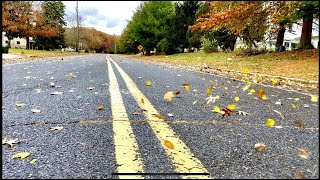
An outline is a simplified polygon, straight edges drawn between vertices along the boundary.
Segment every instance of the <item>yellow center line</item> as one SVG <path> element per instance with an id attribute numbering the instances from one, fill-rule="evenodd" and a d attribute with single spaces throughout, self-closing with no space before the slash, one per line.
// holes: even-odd
<path id="1" fill-rule="evenodd" d="M 151 127 L 154 133 L 160 142 L 160 143 L 165 150 L 168 155 L 171 159 L 176 168 L 176 172 L 181 173 L 208 173 L 208 171 L 189 149 L 183 141 L 179 139 L 173 130 L 169 126 L 166 122 L 153 115 L 154 113 L 159 114 L 158 112 L 150 102 L 143 94 L 138 88 L 131 78 L 123 71 L 121 67 L 108 56 L 106 57 L 115 65 L 117 69 L 120 73 L 124 80 L 128 88 L 128 89 L 140 106 L 147 110 L 145 113 Z M 192 178 L 193 180 L 198 178 L 203 179 L 213 178 L 207 175 L 185 175 L 180 177 L 184 179 Z M 164 144 L 165 139 L 173 143 L 175 149 L 168 149 Z M 141 103 L 141 98 L 144 98 L 144 103 Z"/>
<path id="2" fill-rule="evenodd" d="M 114 145 L 115 143 L 115 154 L 117 165 L 118 165 L 117 170 L 118 173 L 143 173 L 143 165 L 140 154 L 138 151 L 138 146 L 129 121 L 122 98 L 117 80 L 113 70 L 110 62 L 108 60 L 108 67 L 110 83 L 109 88 L 110 95 L 111 101 L 111 107 L 113 119 Z M 134 175 L 128 176 L 130 175 L 121 176 L 123 175 L 118 175 L 120 179 L 142 179 L 145 177 L 138 175 Z"/>

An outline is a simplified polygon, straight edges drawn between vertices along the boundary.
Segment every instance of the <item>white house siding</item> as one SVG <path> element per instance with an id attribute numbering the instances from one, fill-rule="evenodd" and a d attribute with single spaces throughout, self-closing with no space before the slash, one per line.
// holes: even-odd
<path id="1" fill-rule="evenodd" d="M 13 38 L 11 41 L 11 48 L 24 48 L 25 50 L 26 46 L 26 39 L 24 38 Z M 8 45 L 9 41 L 7 37 L 3 35 L 2 36 L 2 46 L 4 46 Z"/>

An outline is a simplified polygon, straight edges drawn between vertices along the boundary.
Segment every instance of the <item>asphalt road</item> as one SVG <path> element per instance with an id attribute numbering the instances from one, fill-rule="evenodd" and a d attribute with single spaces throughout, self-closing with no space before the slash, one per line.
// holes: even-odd
<path id="1" fill-rule="evenodd" d="M 7 62 L 2 65 L 2 136 L 9 140 L 18 138 L 19 142 L 11 148 L 6 144 L 2 144 L 2 178 L 122 178 L 131 177 L 114 175 L 120 166 L 116 148 L 119 141 L 124 144 L 127 139 L 117 139 L 113 127 L 117 121 L 112 118 L 116 113 L 112 106 L 110 94 L 116 92 L 117 88 L 109 88 L 111 82 L 108 62 L 113 69 L 126 112 L 132 131 L 130 135 L 136 142 L 135 160 L 126 159 L 128 164 L 141 160 L 144 178 L 168 178 L 173 179 L 190 177 L 186 174 L 169 174 L 174 172 L 187 173 L 176 170 L 180 167 L 188 167 L 187 161 L 193 158 L 197 159 L 211 178 L 297 178 L 299 173 L 308 178 L 319 178 L 319 102 L 312 102 L 309 95 L 253 84 L 244 92 L 245 82 L 166 65 L 161 65 L 110 55 L 112 60 L 106 60 L 106 55 L 90 55 L 84 56 L 64 57 L 63 60 L 54 58 L 31 62 Z M 153 126 L 148 113 L 141 111 L 141 102 L 136 100 L 133 93 L 138 91 L 146 97 L 144 104 L 150 104 L 164 117 L 158 125 Z M 159 140 L 159 136 L 165 136 L 167 131 L 159 132 L 154 128 L 167 127 L 174 132 L 169 138 L 176 138 L 172 142 L 176 148 L 171 149 L 164 145 L 163 139 Z M 224 108 L 233 103 L 237 106 L 228 117 L 211 111 L 214 106 Z M 212 96 L 219 96 L 215 103 L 207 101 L 206 89 L 213 84 Z M 268 100 L 263 100 L 256 93 L 248 94 L 250 89 L 264 89 Z M 128 87 L 127 80 L 119 71 L 116 64 L 131 78 L 137 88 Z M 180 92 L 171 102 L 164 101 L 164 94 L 169 91 Z M 20 152 L 30 152 L 29 156 L 23 159 L 12 159 L 13 155 Z M 275 120 L 275 127 L 265 127 L 265 121 L 270 118 Z M 256 143 L 263 143 L 267 146 L 261 152 L 255 149 Z M 130 145 L 119 148 L 121 152 L 131 154 Z M 298 148 L 306 150 L 307 158 L 300 157 Z M 182 151 L 175 152 L 180 146 L 174 142 L 180 142 L 185 145 Z M 189 92 L 182 86 L 185 82 L 191 86 Z M 49 128 L 63 126 L 62 130 L 53 131 Z M 192 158 L 182 153 L 183 151 L 191 152 Z M 148 175 L 148 173 L 170 173 L 161 175 Z M 39 109 L 41 113 L 32 113 L 31 109 Z M 64 93 L 59 95 L 50 95 L 55 91 Z M 247 112 L 248 115 L 239 114 L 238 110 Z M 33 165 L 29 162 L 34 159 L 38 160 Z M 145 85 L 148 80 L 153 83 L 149 86 Z M 303 128 L 297 126 L 297 122 L 303 124 Z M 97 110 L 99 105 L 103 106 L 103 110 Z M 234 97 L 240 97 L 239 102 L 235 101 Z M 16 103 L 25 105 L 17 108 Z M 123 132 L 129 130 L 123 126 Z M 195 172 L 193 168 L 189 168 L 190 172 Z M 292 109 L 292 103 L 297 107 Z M 128 173 L 135 173 L 128 169 Z M 54 87 L 49 86 L 54 82 Z"/>

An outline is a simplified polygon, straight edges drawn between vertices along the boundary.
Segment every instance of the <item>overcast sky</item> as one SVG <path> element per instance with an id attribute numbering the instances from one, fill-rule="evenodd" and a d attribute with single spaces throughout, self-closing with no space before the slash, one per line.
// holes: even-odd
<path id="1" fill-rule="evenodd" d="M 113 35 L 113 34 L 120 35 L 126 26 L 128 20 L 130 20 L 137 7 L 138 7 L 141 1 L 78 1 L 79 16 L 83 18 L 82 23 L 84 27 L 92 27 L 99 31 L 101 31 Z M 66 7 L 65 13 L 67 22 L 69 27 L 77 25 L 75 24 L 68 23 L 72 21 L 75 23 L 76 16 L 76 1 L 62 1 Z"/>

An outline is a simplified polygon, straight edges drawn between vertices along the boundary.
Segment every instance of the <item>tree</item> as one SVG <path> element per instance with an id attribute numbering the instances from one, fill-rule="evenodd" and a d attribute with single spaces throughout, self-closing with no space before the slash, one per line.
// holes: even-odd
<path id="1" fill-rule="evenodd" d="M 303 18 L 303 24 L 301 36 L 300 41 L 300 48 L 303 49 L 310 49 L 314 48 L 312 44 L 311 45 L 312 30 L 313 18 L 318 18 L 319 20 L 319 2 L 317 1 L 302 1 L 299 6 L 299 10 L 295 13 L 294 17 L 297 19 Z"/>
<path id="2" fill-rule="evenodd" d="M 5 37 L 6 35 L 9 41 L 9 47 L 12 43 L 10 42 L 13 38 L 20 37 L 20 38 L 24 37 L 30 33 L 30 20 L 32 16 L 31 13 L 31 2 L 27 1 L 2 1 L 2 31 L 5 32 Z M 28 47 L 28 43 L 27 46 L 25 47 Z"/>
<path id="3" fill-rule="evenodd" d="M 65 8 L 64 4 L 60 1 L 44 1 L 41 9 L 38 13 L 36 21 L 35 20 L 36 25 L 34 29 L 33 35 L 35 36 L 35 44 L 39 46 L 43 46 L 46 50 L 58 48 L 62 45 L 63 47 L 65 43 L 64 40 L 64 30 L 62 26 L 66 25 L 66 24 L 63 17 L 65 14 Z"/>
<path id="4" fill-rule="evenodd" d="M 204 31 L 213 30 L 217 30 L 221 28 L 228 28 L 233 35 L 240 36 L 243 40 L 247 46 L 250 51 L 256 46 L 256 42 L 259 42 L 263 40 L 267 28 L 266 24 L 267 14 L 265 9 L 263 8 L 264 2 L 258 1 L 215 1 L 210 3 L 213 9 L 204 17 L 198 18 L 197 22 L 192 28 L 197 30 L 198 29 Z"/>

